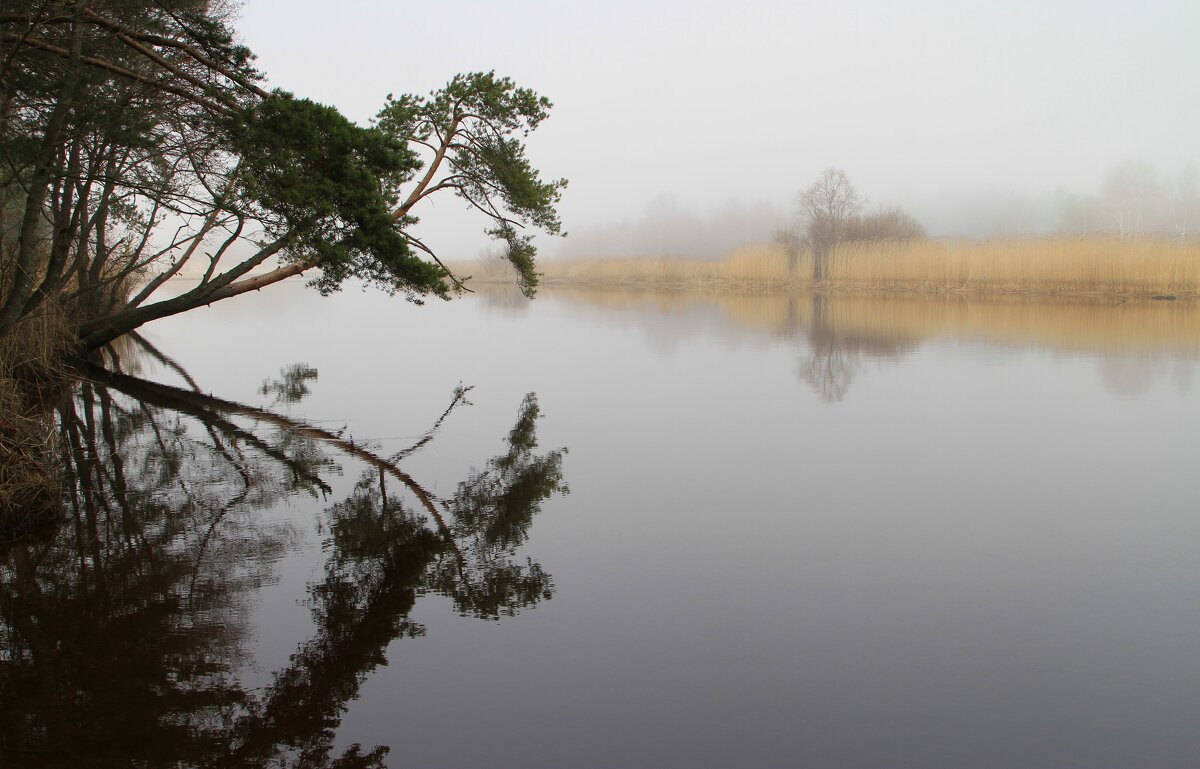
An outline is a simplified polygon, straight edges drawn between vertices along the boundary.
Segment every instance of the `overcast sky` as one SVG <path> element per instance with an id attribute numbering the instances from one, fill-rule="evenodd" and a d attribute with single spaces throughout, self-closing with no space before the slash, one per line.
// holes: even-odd
<path id="1" fill-rule="evenodd" d="M 840 166 L 874 202 L 900 202 L 986 188 L 1036 194 L 1062 187 L 1094 192 L 1111 166 L 1124 159 L 1146 159 L 1170 177 L 1200 156 L 1200 4 L 1197 0 L 1077 1 L 870 0 L 827 2 L 624 0 L 582 3 L 549 0 L 429 2 L 247 0 L 237 26 L 273 85 L 328 104 L 365 123 L 390 93 L 429 92 L 458 72 L 494 69 L 554 101 L 550 119 L 529 139 L 531 157 L 546 176 L 571 179 L 562 210 L 567 229 L 639 217 L 649 202 L 667 195 L 695 210 L 712 210 L 731 199 L 764 200 L 787 210 L 796 192 L 825 167 Z"/>

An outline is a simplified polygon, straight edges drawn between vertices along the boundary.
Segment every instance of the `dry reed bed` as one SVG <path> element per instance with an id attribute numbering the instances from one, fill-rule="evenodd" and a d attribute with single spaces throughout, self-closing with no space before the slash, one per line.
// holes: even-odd
<path id="1" fill-rule="evenodd" d="M 1192 299 L 1200 297 L 1200 241 L 1055 237 L 1041 239 L 969 241 L 933 239 L 844 243 L 830 257 L 825 280 L 816 285 L 811 279 L 811 257 L 802 254 L 791 267 L 782 246 L 762 243 L 739 248 L 719 261 L 705 261 L 682 258 L 647 258 L 541 261 L 543 284 L 762 289 L 835 288 L 856 290 L 1130 296 L 1166 295 Z M 500 263 L 459 267 L 480 283 L 512 279 Z"/>
<path id="2" fill-rule="evenodd" d="M 797 282 L 789 273 L 786 258 L 773 244 L 744 246 L 720 260 L 712 261 L 672 257 L 642 257 L 597 259 L 541 260 L 538 265 L 542 283 L 549 285 L 579 285 L 701 287 L 750 287 L 773 288 Z M 512 282 L 514 273 L 505 263 L 497 259 L 472 265 L 462 264 L 450 266 L 458 273 L 469 275 L 477 283 Z"/>
<path id="3" fill-rule="evenodd" d="M 1022 293 L 1197 296 L 1200 292 L 1200 242 L 1150 239 L 1120 240 L 1115 239 L 1053 238 L 1049 239 L 972 241 L 918 240 L 903 242 L 871 242 L 847 244 L 836 251 L 829 270 L 831 283 L 867 288 L 1005 292 Z"/>
<path id="4" fill-rule="evenodd" d="M 46 311 L 23 319 L 9 334 L 0 339 L 0 545 L 22 538 L 55 518 L 59 509 L 57 480 L 52 469 L 54 426 L 46 400 L 61 389 L 70 377 L 63 364 L 70 337 L 62 314 L 48 304 Z"/>

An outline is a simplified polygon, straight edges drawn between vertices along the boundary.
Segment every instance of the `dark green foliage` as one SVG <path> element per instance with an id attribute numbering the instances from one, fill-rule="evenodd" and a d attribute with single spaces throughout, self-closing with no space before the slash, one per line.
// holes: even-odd
<path id="1" fill-rule="evenodd" d="M 276 238 L 286 234 L 294 240 L 288 255 L 295 260 L 314 260 L 322 275 L 313 282 L 324 294 L 338 289 L 347 278 L 355 277 L 389 290 L 446 296 L 445 268 L 415 257 L 392 214 L 398 185 L 417 165 L 416 155 L 401 142 L 376 128 L 363 128 L 352 123 L 335 109 L 277 91 L 271 97 L 243 113 L 233 129 L 233 145 L 241 159 L 240 178 L 242 199 L 262 208 Z"/>
<path id="2" fill-rule="evenodd" d="M 552 597 L 552 581 L 536 562 L 526 558 L 524 563 L 511 559 L 517 549 L 527 541 L 529 528 L 542 503 L 556 493 L 565 495 L 569 490 L 563 479 L 562 462 L 566 449 L 560 449 L 537 456 L 536 423 L 541 414 L 535 396 L 532 392 L 522 401 L 516 422 L 507 439 L 508 451 L 490 460 L 482 471 L 473 471 L 445 504 L 454 519 L 452 529 L 456 540 L 463 542 L 463 560 L 442 559 L 432 571 L 431 580 L 438 590 L 452 596 L 459 611 L 465 615 L 495 619 Z"/>
<path id="3" fill-rule="evenodd" d="M 519 234 L 510 224 L 504 224 L 488 231 L 488 234 L 506 244 L 504 258 L 511 263 L 517 273 L 519 289 L 527 297 L 533 298 L 538 284 L 538 276 L 534 259 L 536 252 L 530 236 Z"/>
<path id="4" fill-rule="evenodd" d="M 13 278 L 1 287 L 0 334 L 47 299 L 70 305 L 82 316 L 100 316 L 120 309 L 129 296 L 128 286 L 156 264 L 167 264 L 173 255 L 146 245 L 171 234 L 155 231 L 169 212 L 185 218 L 207 214 L 229 168 L 226 118 L 262 95 L 249 50 L 234 44 L 222 21 L 203 3 L 162 0 L 154 3 L 92 3 L 54 2 L 4 5 L 0 74 L 0 181 L 6 202 L 12 201 L 0 250 L 0 277 Z"/>
<path id="5" fill-rule="evenodd" d="M 376 477 L 368 475 L 360 479 L 349 499 L 331 507 L 329 513 L 331 520 L 331 544 L 338 558 L 338 567 L 364 563 L 371 559 L 409 559 L 423 565 L 445 546 L 429 531 L 419 517 L 408 511 L 396 497 L 383 498 Z"/>
<path id="6" fill-rule="evenodd" d="M 485 218 L 485 231 L 504 242 L 522 290 L 531 295 L 536 285 L 535 250 L 527 228 L 561 234 L 556 209 L 566 180 L 543 181 L 525 153 L 524 138 L 547 117 L 550 101 L 491 72 L 460 75 L 430 95 L 390 97 L 372 126 L 357 126 L 334 109 L 284 92 L 264 92 L 250 50 L 236 44 L 218 5 L 184 0 L 161 0 L 153 3 L 49 2 L 0 10 L 0 276 L 0 336 L 47 300 L 72 308 L 79 347 L 90 350 L 144 324 L 308 272 L 318 290 L 328 294 L 352 279 L 418 300 L 429 294 L 448 299 L 451 287 L 462 288 L 429 247 L 411 234 L 422 200 L 449 189 Z M 162 300 L 155 293 L 169 277 L 202 274 L 193 289 Z M 249 253 L 237 243 L 253 238 L 255 249 Z"/>
<path id="7" fill-rule="evenodd" d="M 279 379 L 265 379 L 260 389 L 260 394 L 273 396 L 273 403 L 295 404 L 310 394 L 309 382 L 317 380 L 319 373 L 317 369 L 302 363 L 296 363 L 281 369 Z"/>
<path id="8" fill-rule="evenodd" d="M 447 188 L 491 220 L 486 233 L 506 244 L 505 256 L 515 268 L 521 290 L 531 297 L 537 285 L 532 238 L 518 231 L 530 226 L 554 235 L 561 235 L 561 222 L 555 208 L 567 183 L 565 179 L 544 182 L 526 155 L 524 143 L 513 134 L 525 137 L 546 118 L 552 103 L 529 89 L 517 87 L 512 81 L 489 72 L 458 75 L 443 89 L 425 98 L 407 94 L 396 99 L 389 95 L 387 104 L 377 117 L 376 126 L 394 137 L 434 152 L 433 161 L 418 186 L 402 203 L 399 212 L 405 216 L 425 196 Z"/>

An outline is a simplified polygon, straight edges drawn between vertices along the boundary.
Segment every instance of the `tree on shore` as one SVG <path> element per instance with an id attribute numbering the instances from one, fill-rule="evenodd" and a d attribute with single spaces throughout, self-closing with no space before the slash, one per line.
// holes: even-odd
<path id="1" fill-rule="evenodd" d="M 5 4 L 0 21 L 0 338 L 47 306 L 62 310 L 81 352 L 96 348 L 152 320 L 197 308 L 301 274 L 325 294 L 353 278 L 418 302 L 429 294 L 446 299 L 464 285 L 411 230 L 420 209 L 431 196 L 455 195 L 481 215 L 491 236 L 504 243 L 522 291 L 531 296 L 537 285 L 531 229 L 558 235 L 562 228 L 555 208 L 566 180 L 543 181 L 527 157 L 523 139 L 547 117 L 550 101 L 491 72 L 459 75 L 430 95 L 390 96 L 372 125 L 358 126 L 334 109 L 284 92 L 265 90 L 249 49 L 236 44 L 218 4 L 176 0 L 123 4 L 77 1 Z M 201 274 L 190 289 L 164 299 L 159 289 L 184 271 Z"/>
<path id="2" fill-rule="evenodd" d="M 861 209 L 865 202 L 850 182 L 844 171 L 834 168 L 828 168 L 813 183 L 798 195 L 797 204 L 806 225 L 806 233 L 813 257 L 813 281 L 821 281 L 827 271 L 829 255 L 840 240 L 844 223 Z"/>

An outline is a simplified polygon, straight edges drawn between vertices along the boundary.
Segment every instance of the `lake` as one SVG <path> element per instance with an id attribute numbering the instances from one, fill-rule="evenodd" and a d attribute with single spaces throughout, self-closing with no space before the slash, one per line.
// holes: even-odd
<path id="1" fill-rule="evenodd" d="M 1200 428 L 1200 308 L 1185 302 L 1042 301 L 956 296 L 791 295 L 547 289 L 532 303 L 504 289 L 426 307 L 354 289 L 325 299 L 292 282 L 150 326 L 119 348 L 124 377 L 100 378 L 60 407 L 56 429 L 64 459 L 65 521 L 4 552 L 0 670 L 0 764 L 7 766 L 827 767 L 1190 768 L 1200 763 Z"/>

